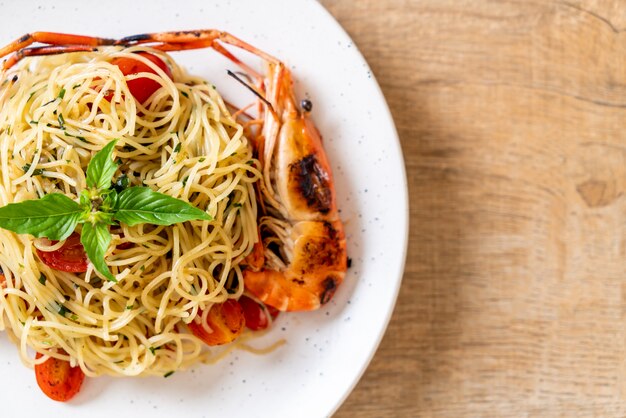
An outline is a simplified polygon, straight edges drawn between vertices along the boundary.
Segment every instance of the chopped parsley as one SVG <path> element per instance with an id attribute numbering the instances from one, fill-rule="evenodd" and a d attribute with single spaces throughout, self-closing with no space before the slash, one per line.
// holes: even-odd
<path id="1" fill-rule="evenodd" d="M 56 101 L 56 97 L 55 99 L 53 99 L 43 104 L 42 107 L 48 106 L 47 105 L 52 103 Z"/>
<path id="2" fill-rule="evenodd" d="M 33 176 L 42 175 L 43 173 L 43 169 L 35 169 L 32 174 Z M 24 172 L 28 172 L 30 170 L 31 166 L 31 164 L 25 164 L 22 168 Z"/>
<path id="3" fill-rule="evenodd" d="M 174 151 L 176 153 L 180 152 L 181 148 L 181 143 L 179 143 L 175 146 Z"/>
<path id="4" fill-rule="evenodd" d="M 63 99 L 65 95 L 66 91 L 65 88 L 62 88 L 59 93 L 58 96 L 59 99 Z"/>
<path id="5" fill-rule="evenodd" d="M 164 378 L 167 378 L 174 374 L 174 371 L 170 371 L 164 374 Z"/>
<path id="6" fill-rule="evenodd" d="M 40 275 L 39 282 L 43 285 L 45 285 L 47 279 L 45 275 L 43 273 Z"/>

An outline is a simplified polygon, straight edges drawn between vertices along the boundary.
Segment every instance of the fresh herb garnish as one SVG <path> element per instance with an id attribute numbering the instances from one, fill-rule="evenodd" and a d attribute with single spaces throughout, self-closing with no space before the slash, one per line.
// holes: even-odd
<path id="1" fill-rule="evenodd" d="M 186 92 L 182 91 L 181 90 L 181 94 L 185 97 L 188 98 L 189 96 Z"/>
<path id="2" fill-rule="evenodd" d="M 60 314 L 58 315 L 64 316 L 69 312 L 71 312 L 63 305 L 59 305 L 59 308 L 57 312 Z"/>
<path id="3" fill-rule="evenodd" d="M 66 91 L 65 88 L 62 88 L 59 93 L 58 96 L 59 99 L 63 99 L 65 95 Z"/>
<path id="4" fill-rule="evenodd" d="M 62 113 L 59 113 L 58 116 L 59 127 L 63 130 L 65 129 L 65 121 L 63 116 Z"/>
<path id="5" fill-rule="evenodd" d="M 0 227 L 21 234 L 28 234 L 53 240 L 64 240 L 75 230 L 78 224 L 82 224 L 81 241 L 89 259 L 96 270 L 110 281 L 116 280 L 109 270 L 104 257 L 111 241 L 109 226 L 121 222 L 131 226 L 144 223 L 159 225 L 167 225 L 194 220 L 213 220 L 210 215 L 186 202 L 161 193 L 156 192 L 147 187 L 128 187 L 128 178 L 121 174 L 116 183 L 126 187 L 118 193 L 117 189 L 112 187 L 112 179 L 119 165 L 111 158 L 117 140 L 113 140 L 92 157 L 87 169 L 87 188 L 81 192 L 79 203 L 60 193 L 53 193 L 45 195 L 39 199 L 29 200 L 0 207 Z M 24 165 L 25 172 L 31 168 Z"/>
<path id="6" fill-rule="evenodd" d="M 32 174 L 33 176 L 42 175 L 44 170 L 42 169 L 35 169 Z M 28 172 L 30 170 L 31 166 L 31 164 L 26 163 L 22 168 L 24 172 Z"/>
<path id="7" fill-rule="evenodd" d="M 164 378 L 167 378 L 174 374 L 174 371 L 170 371 L 164 374 Z"/>
<path id="8" fill-rule="evenodd" d="M 41 274 L 40 275 L 39 282 L 43 285 L 45 285 L 47 279 L 45 275 L 43 273 Z"/>
<path id="9" fill-rule="evenodd" d="M 175 147 L 173 152 L 176 153 L 180 152 L 181 148 L 181 143 L 178 143 Z"/>

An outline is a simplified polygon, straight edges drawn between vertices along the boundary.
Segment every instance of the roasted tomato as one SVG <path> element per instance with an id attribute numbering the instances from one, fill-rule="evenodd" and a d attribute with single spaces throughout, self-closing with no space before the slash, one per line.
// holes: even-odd
<path id="1" fill-rule="evenodd" d="M 243 309 L 245 319 L 246 327 L 254 331 L 266 329 L 269 325 L 269 321 L 265 312 L 260 304 L 251 298 L 243 296 L 238 300 Z M 278 310 L 275 309 L 268 306 L 268 310 L 273 318 L 278 314 Z M 270 308 L 275 311 L 275 315 L 270 309 Z"/>
<path id="2" fill-rule="evenodd" d="M 130 92 L 138 102 L 143 103 L 157 90 L 161 87 L 161 84 L 147 77 L 142 77 L 127 81 Z M 124 57 L 112 59 L 111 64 L 118 66 L 124 75 L 131 75 L 143 72 L 157 74 L 154 70 L 146 64 L 138 60 Z M 165 72 L 171 80 L 172 74 L 168 66 L 158 57 L 152 54 L 145 52 L 140 52 L 136 54 L 148 59 L 154 63 Z M 109 94 L 105 98 L 110 101 L 113 94 Z"/>
<path id="3" fill-rule="evenodd" d="M 71 367 L 69 362 L 50 357 L 48 360 L 41 364 L 35 366 L 35 372 L 38 385 L 44 393 L 50 398 L 56 401 L 65 402 L 71 399 L 79 392 L 85 376 L 80 367 Z M 43 356 L 37 352 L 37 359 Z"/>
<path id="4" fill-rule="evenodd" d="M 37 253 L 40 259 L 47 265 L 54 269 L 61 271 L 77 273 L 87 271 L 89 261 L 86 253 L 80 241 L 80 234 L 74 233 L 68 237 L 63 246 L 57 250 L 49 252 L 45 252 L 37 249 Z"/>
<path id="5" fill-rule="evenodd" d="M 208 345 L 212 346 L 226 344 L 232 342 L 240 335 L 244 328 L 245 324 L 245 319 L 242 307 L 236 300 L 230 299 L 223 303 L 213 305 L 207 316 L 207 323 L 211 330 L 205 329 L 200 322 L 193 321 L 188 325 L 190 330 L 194 335 L 202 340 Z M 199 316 L 203 313 L 199 312 Z"/>

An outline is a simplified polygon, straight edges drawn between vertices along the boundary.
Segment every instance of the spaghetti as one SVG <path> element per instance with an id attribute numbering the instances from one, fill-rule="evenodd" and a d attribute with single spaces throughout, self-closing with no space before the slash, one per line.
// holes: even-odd
<path id="1" fill-rule="evenodd" d="M 211 306 L 240 297 L 244 290 L 241 264 L 258 239 L 254 183 L 262 176 L 242 128 L 230 113 L 213 85 L 191 76 L 165 54 L 143 46 L 102 48 L 98 50 L 26 59 L 0 77 L 0 206 L 57 192 L 76 200 L 86 183 L 85 170 L 92 156 L 111 140 L 118 139 L 114 155 L 119 164 L 115 186 L 143 186 L 184 201 L 211 214 L 213 221 L 191 221 L 168 226 L 143 224 L 130 227 L 124 224 L 112 230 L 113 238 L 105 260 L 118 282 L 108 282 L 90 265 L 85 273 L 70 273 L 51 268 L 37 256 L 37 252 L 50 253 L 61 248 L 64 244 L 0 229 L 0 265 L 5 277 L 0 293 L 0 330 L 5 329 L 19 346 L 21 358 L 29 366 L 42 363 L 50 357 L 69 361 L 90 376 L 165 375 L 207 358 L 209 354 L 201 340 L 185 330 L 192 320 L 206 322 Z M 139 77 L 152 79 L 159 87 L 145 103 L 135 99 L 128 86 Z M 126 76 L 111 61 L 125 58 L 140 61 L 153 71 Z M 147 52 L 163 60 L 173 77 L 153 61 L 140 54 Z M 31 349 L 44 356 L 33 360 Z"/>

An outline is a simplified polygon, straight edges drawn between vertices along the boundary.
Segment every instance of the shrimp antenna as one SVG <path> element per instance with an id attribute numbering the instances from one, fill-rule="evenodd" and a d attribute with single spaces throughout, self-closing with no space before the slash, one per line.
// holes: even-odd
<path id="1" fill-rule="evenodd" d="M 227 71 L 228 75 L 232 77 L 237 81 L 244 86 L 249 90 L 268 106 L 271 109 L 272 113 L 275 113 L 273 107 L 269 101 L 258 92 L 255 88 L 245 81 L 242 78 L 232 71 L 227 69 Z"/>

